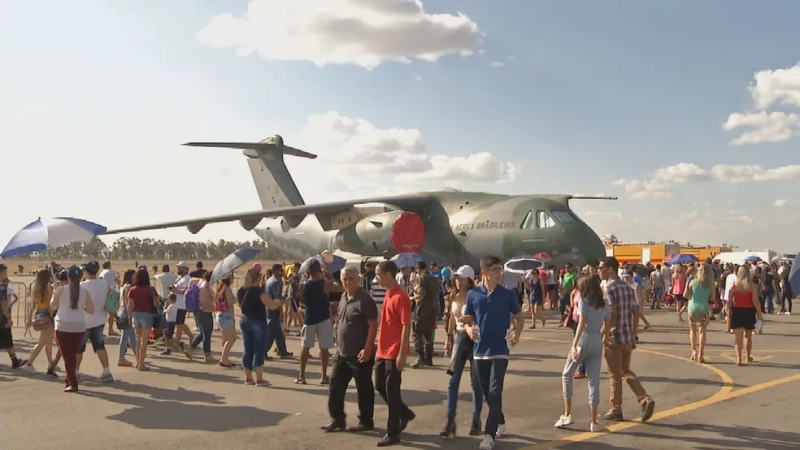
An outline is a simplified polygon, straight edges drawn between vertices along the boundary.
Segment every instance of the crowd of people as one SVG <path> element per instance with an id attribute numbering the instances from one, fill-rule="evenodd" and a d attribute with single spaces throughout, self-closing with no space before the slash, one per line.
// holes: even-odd
<path id="1" fill-rule="evenodd" d="M 320 384 L 329 385 L 329 412 L 332 420 L 323 430 L 363 432 L 374 428 L 375 391 L 388 405 L 387 433 L 377 446 L 397 445 L 403 431 L 416 416 L 402 401 L 402 371 L 434 365 L 435 332 L 442 322 L 445 334 L 444 356 L 449 358 L 445 425 L 440 434 L 444 439 L 456 435 L 456 409 L 460 382 L 468 363 L 472 396 L 472 418 L 469 435 L 484 436 L 479 449 L 490 450 L 506 431 L 502 405 L 503 383 L 512 347 L 519 341 L 527 308 L 533 328 L 547 325 L 542 311 L 559 309 L 560 326 L 572 328 L 574 338 L 562 374 L 564 410 L 554 425 L 559 428 L 572 425 L 572 384 L 575 379 L 588 378 L 592 433 L 603 430 L 600 420 L 622 421 L 622 379 L 626 380 L 640 403 L 643 422 L 652 416 L 655 404 L 631 369 L 632 351 L 637 347 L 639 326 L 650 327 L 644 313 L 648 302 L 651 310 L 674 304 L 680 322 L 686 312 L 690 325 L 691 359 L 704 364 L 706 329 L 717 314 L 725 319 L 727 331 L 734 334 L 738 365 L 750 363 L 754 331 L 762 329 L 764 312 L 775 313 L 775 301 L 780 299 L 781 313 L 791 314 L 792 294 L 787 265 L 722 265 L 714 261 L 685 265 L 620 265 L 614 257 L 603 258 L 597 266 L 575 267 L 568 263 L 560 270 L 553 266 L 527 272 L 523 277 L 504 276 L 504 266 L 497 257 L 482 258 L 478 274 L 469 266 L 441 268 L 421 261 L 412 267 L 399 267 L 389 260 L 329 273 L 324 264 L 314 259 L 301 274 L 300 264 L 276 264 L 267 270 L 258 263 L 248 269 L 242 286 L 234 294 L 231 275 L 211 285 L 211 274 L 198 262 L 193 272 L 185 261 L 178 263 L 174 274 L 166 264 L 153 279 L 144 265 L 119 275 L 108 263 L 90 262 L 54 273 L 50 270 L 38 271 L 31 294 L 26 325 L 39 332 L 39 340 L 25 361 L 17 356 L 14 347 L 8 303 L 6 266 L 0 265 L 0 348 L 8 351 L 13 367 L 36 373 L 33 364 L 43 349 L 48 362 L 46 375 L 57 378 L 58 363 L 63 357 L 65 368 L 65 392 L 77 392 L 82 358 L 89 342 L 102 364 L 101 381 L 113 382 L 103 331 L 108 325 L 108 334 L 120 336 L 118 366 L 148 371 L 148 346 L 163 339 L 163 356 L 179 353 L 190 359 L 202 343 L 203 362 L 229 368 L 242 367 L 244 385 L 270 386 L 263 373 L 273 347 L 277 358 L 294 358 L 286 347 L 286 333 L 298 325 L 302 348 L 296 384 L 306 384 L 306 369 L 312 347 L 319 346 L 322 369 Z M 358 393 L 358 425 L 347 429 L 344 401 L 347 386 L 354 378 Z M 609 373 L 609 408 L 600 413 L 600 371 L 604 359 Z M 230 351 L 237 338 L 236 315 L 244 346 L 241 366 L 230 360 Z M 219 360 L 213 356 L 210 338 L 216 329 L 222 332 Z M 186 325 L 189 314 L 194 317 L 195 330 Z M 407 359 L 412 347 L 416 358 L 410 365 Z M 485 403 L 489 410 L 484 423 L 481 418 Z M 128 348 L 134 353 L 134 363 L 127 360 Z M 59 347 L 53 356 L 53 340 Z"/>

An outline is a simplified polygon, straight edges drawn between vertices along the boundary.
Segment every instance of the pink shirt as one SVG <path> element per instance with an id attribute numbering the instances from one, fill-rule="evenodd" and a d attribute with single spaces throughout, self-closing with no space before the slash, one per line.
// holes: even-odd
<path id="1" fill-rule="evenodd" d="M 572 318 L 576 323 L 579 319 L 579 304 L 578 302 L 582 301 L 582 297 L 576 288 L 573 292 L 571 302 L 571 312 Z"/>
<path id="2" fill-rule="evenodd" d="M 686 285 L 686 280 L 685 276 L 681 275 L 675 275 L 673 278 L 673 295 L 683 295 L 685 291 Z"/>

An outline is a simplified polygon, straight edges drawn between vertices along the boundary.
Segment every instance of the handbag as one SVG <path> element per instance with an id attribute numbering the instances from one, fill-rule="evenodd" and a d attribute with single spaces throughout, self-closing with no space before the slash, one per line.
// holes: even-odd
<path id="1" fill-rule="evenodd" d="M 36 331 L 41 331 L 51 327 L 53 323 L 51 317 L 42 317 L 35 319 L 32 323 L 32 328 Z"/>
<path id="2" fill-rule="evenodd" d="M 115 320 L 117 327 L 119 330 L 123 330 L 127 329 L 131 327 L 130 319 L 128 315 L 125 315 L 121 316 L 116 316 Z"/>

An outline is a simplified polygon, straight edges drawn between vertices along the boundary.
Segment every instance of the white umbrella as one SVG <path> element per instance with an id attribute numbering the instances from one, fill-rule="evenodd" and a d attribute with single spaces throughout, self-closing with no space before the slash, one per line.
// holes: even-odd
<path id="1" fill-rule="evenodd" d="M 61 217 L 44 221 L 40 218 L 26 226 L 14 235 L 0 254 L 0 258 L 10 258 L 22 254 L 40 251 L 50 248 L 57 248 L 71 243 L 88 241 L 97 236 L 106 232 L 107 228 L 101 225 L 81 219 Z"/>

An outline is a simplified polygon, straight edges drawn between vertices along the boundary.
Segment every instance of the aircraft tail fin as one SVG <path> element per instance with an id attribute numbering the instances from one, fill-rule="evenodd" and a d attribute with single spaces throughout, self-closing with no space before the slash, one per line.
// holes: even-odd
<path id="1" fill-rule="evenodd" d="M 193 142 L 185 143 L 186 146 L 242 149 L 244 155 L 248 157 L 248 163 L 259 198 L 264 209 L 269 209 L 304 205 L 305 203 L 295 183 L 284 162 L 284 154 L 301 158 L 314 159 L 318 156 L 286 145 L 284 146 L 282 136 L 275 135 L 256 143 L 238 142 Z"/>

